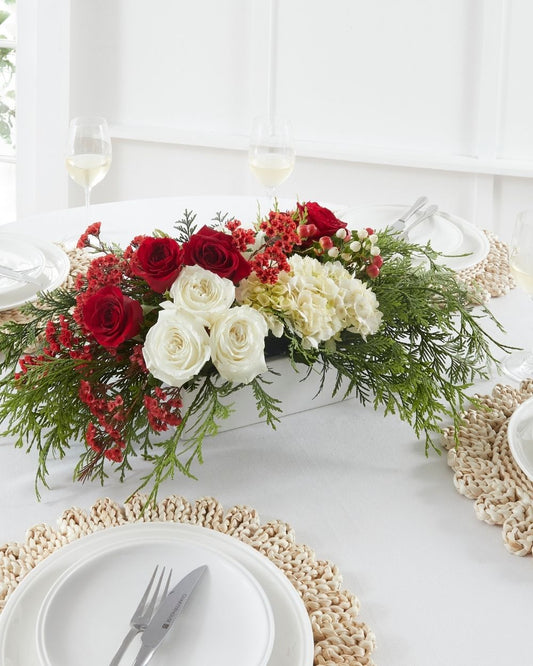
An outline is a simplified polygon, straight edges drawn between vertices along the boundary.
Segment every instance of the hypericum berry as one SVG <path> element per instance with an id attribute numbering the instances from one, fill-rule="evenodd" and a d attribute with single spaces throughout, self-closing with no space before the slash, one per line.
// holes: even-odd
<path id="1" fill-rule="evenodd" d="M 331 250 L 329 249 L 333 248 L 334 244 L 332 240 L 329 236 L 323 236 L 319 239 L 319 243 L 323 250 Z"/>
<path id="2" fill-rule="evenodd" d="M 303 224 L 298 227 L 298 233 L 301 238 L 305 238 L 312 237 L 316 235 L 318 230 L 315 224 Z"/>
<path id="3" fill-rule="evenodd" d="M 344 228 L 339 228 L 335 233 L 336 237 L 342 240 L 345 240 L 347 237 L 348 233 L 346 229 Z"/>
<path id="4" fill-rule="evenodd" d="M 366 271 L 368 277 L 372 278 L 376 278 L 379 274 L 380 270 L 378 266 L 374 263 L 367 266 Z"/>

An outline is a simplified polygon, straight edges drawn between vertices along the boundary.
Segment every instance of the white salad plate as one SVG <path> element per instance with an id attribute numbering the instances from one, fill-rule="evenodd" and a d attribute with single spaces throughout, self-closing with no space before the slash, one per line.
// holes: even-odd
<path id="1" fill-rule="evenodd" d="M 239 663 L 255 666 L 266 666 L 272 649 L 274 634 L 274 622 L 270 604 L 261 586 L 246 568 L 213 548 L 202 545 L 192 536 L 187 538 L 117 544 L 103 548 L 70 567 L 53 585 L 45 599 L 37 619 L 37 651 L 43 666 L 90 666 L 109 663 L 129 628 L 129 620 L 141 597 L 154 566 L 163 563 L 172 568 L 174 585 L 196 567 L 205 565 L 209 568 L 197 585 L 183 612 L 151 660 L 155 666 L 173 663 L 185 663 L 189 666 L 203 666 L 214 663 L 227 666 Z M 140 645 L 136 640 L 124 658 L 126 662 L 133 662 Z"/>
<path id="2" fill-rule="evenodd" d="M 533 398 L 530 398 L 521 404 L 512 415 L 509 421 L 507 436 L 511 453 L 516 462 L 528 478 L 533 481 Z"/>
<path id="3" fill-rule="evenodd" d="M 8 233 L 0 232 L 0 265 L 16 271 L 25 271 L 27 275 L 33 278 L 37 278 L 42 272 L 45 264 L 45 258 L 43 252 L 36 245 L 33 239 L 22 234 Z M 21 283 L 9 278 L 0 275 L 0 294 L 5 294 L 20 288 Z"/>
<path id="4" fill-rule="evenodd" d="M 33 248 L 41 253 L 45 259 L 41 271 L 35 277 L 41 286 L 27 285 L 20 283 L 5 293 L 0 293 L 0 311 L 16 308 L 28 302 L 36 300 L 39 291 L 52 291 L 61 285 L 68 275 L 70 268 L 70 262 L 66 253 L 54 244 L 44 240 L 32 238 L 30 242 Z M 3 241 L 4 234 L 0 231 L 0 247 Z"/>
<path id="5" fill-rule="evenodd" d="M 109 663 L 129 627 L 129 621 L 156 563 L 172 567 L 174 584 L 192 569 L 204 563 L 210 568 L 200 580 L 185 609 L 153 657 L 154 666 L 176 663 L 192 665 L 245 663 L 249 666 L 312 666 L 314 647 L 310 622 L 303 602 L 284 574 L 267 558 L 243 542 L 213 530 L 193 525 L 152 522 L 109 528 L 84 537 L 61 548 L 48 557 L 26 576 L 10 597 L 0 617 L 0 663 L 4 666 L 31 664 L 35 666 L 84 666 Z M 124 657 L 124 663 L 131 663 L 140 646 L 138 637 Z"/>
<path id="6" fill-rule="evenodd" d="M 439 211 L 433 216 L 423 221 L 412 229 L 408 234 L 409 241 L 423 246 L 429 242 L 434 250 L 442 254 L 438 262 L 454 270 L 459 271 L 475 265 L 487 257 L 490 249 L 489 241 L 483 231 L 474 225 L 459 217 Z M 387 204 L 383 205 L 362 206 L 339 211 L 338 218 L 348 223 L 349 228 L 360 229 L 369 227 L 378 231 L 392 225 L 410 206 L 404 205 Z M 411 218 L 406 224 L 410 224 L 415 218 Z"/>

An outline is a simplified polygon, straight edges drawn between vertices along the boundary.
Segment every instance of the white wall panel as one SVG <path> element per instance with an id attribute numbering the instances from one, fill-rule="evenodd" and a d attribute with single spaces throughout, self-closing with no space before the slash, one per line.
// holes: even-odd
<path id="1" fill-rule="evenodd" d="M 502 240 L 510 241 L 513 226 L 518 212 L 525 209 L 533 209 L 533 180 L 521 178 L 500 178 L 496 180 L 495 189 L 495 209 L 494 214 L 495 218 L 498 222 L 497 231 Z"/>
<path id="2" fill-rule="evenodd" d="M 34 155 L 28 149 L 21 157 L 22 173 L 31 161 L 33 178 L 41 186 L 34 197 L 30 180 L 17 183 L 25 214 L 65 205 L 56 183 L 68 181 L 61 159 L 50 160 L 40 146 L 62 145 L 64 138 L 52 118 L 98 112 L 110 120 L 114 139 L 114 161 L 108 177 L 93 191 L 94 202 L 180 194 L 264 194 L 247 170 L 246 145 L 252 117 L 268 108 L 270 82 L 277 110 L 292 119 L 297 141 L 297 163 L 293 175 L 280 189 L 278 195 L 343 203 L 408 202 L 423 193 L 446 209 L 487 228 L 506 231 L 518 205 L 528 204 L 533 182 L 533 95 L 528 84 L 533 53 L 529 35 L 533 17 L 532 0 L 347 0 L 185 0 L 70 0 L 70 36 L 52 50 L 65 50 L 63 72 L 70 72 L 70 90 L 49 98 L 45 114 L 24 105 L 25 136 L 34 138 Z M 35 78 L 41 89 L 58 90 L 52 70 L 35 61 Z M 68 204 L 81 205 L 83 193 L 70 183 Z M 269 48 L 271 6 L 275 8 L 274 54 Z M 42 0 L 48 14 L 58 7 L 50 0 Z M 30 8 L 37 0 L 19 0 Z M 46 35 L 40 34 L 39 44 L 46 44 Z"/>
<path id="3" fill-rule="evenodd" d="M 110 121 L 123 124 L 216 129 L 227 132 L 248 123 L 249 115 L 248 100 L 251 74 L 249 64 L 252 3 L 247 0 L 197 0 L 193 2 L 182 0 L 157 0 L 147 4 L 145 0 L 101 0 L 82 2 L 73 2 L 72 30 L 79 36 L 73 46 L 72 108 L 76 113 L 99 107 Z"/>
<path id="4" fill-rule="evenodd" d="M 356 0 L 341 0 L 325 3 L 292 0 L 280 3 L 279 105 L 284 113 L 293 117 L 301 137 L 326 138 L 331 141 L 463 154 L 472 154 L 477 91 L 476 76 L 479 66 L 479 32 L 476 28 L 481 7 L 479 0 L 425 0 L 403 0 L 399 2 Z"/>
<path id="5" fill-rule="evenodd" d="M 532 84 L 533 42 L 531 38 L 531 27 L 533 23 L 533 3 L 529 0 L 509 0 L 509 32 L 506 57 L 505 80 L 502 103 L 503 109 L 503 121 L 500 151 L 500 156 L 517 159 L 533 160 L 533 88 Z"/>

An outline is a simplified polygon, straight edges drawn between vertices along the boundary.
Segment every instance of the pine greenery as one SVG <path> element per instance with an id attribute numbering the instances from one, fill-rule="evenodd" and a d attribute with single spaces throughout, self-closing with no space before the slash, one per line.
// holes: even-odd
<path id="1" fill-rule="evenodd" d="M 28 367 L 23 382 L 16 380 L 19 359 L 29 352 L 37 355 L 44 348 L 43 335 L 47 322 L 68 314 L 75 304 L 75 295 L 61 288 L 22 308 L 28 323 L 7 322 L 0 330 L 0 421 L 4 436 L 14 437 L 16 446 L 28 450 L 35 448 L 39 455 L 34 487 L 38 496 L 47 483 L 49 457 L 62 458 L 71 446 L 79 447 L 80 457 L 74 471 L 74 480 L 96 480 L 103 484 L 110 473 L 116 473 L 122 481 L 133 467 L 133 459 L 139 456 L 152 464 L 139 487 L 149 491 L 149 501 L 155 501 L 161 483 L 178 472 L 193 478 L 195 463 L 202 463 L 204 439 L 216 434 L 220 424 L 238 407 L 238 394 L 243 387 L 222 381 L 211 364 L 183 388 L 191 400 L 183 410 L 181 424 L 163 435 L 154 435 L 141 405 L 148 384 L 159 384 L 151 375 L 132 373 L 128 360 L 121 360 L 104 349 L 89 362 L 71 358 L 54 358 L 52 362 Z M 366 340 L 345 330 L 336 345 L 326 344 L 312 350 L 303 348 L 300 339 L 285 332 L 286 354 L 295 369 L 318 370 L 324 383 L 326 373 L 336 373 L 335 393 L 344 398 L 350 396 L 395 414 L 411 425 L 417 436 L 425 439 L 425 450 L 439 448 L 436 439 L 446 420 L 459 426 L 462 413 L 471 399 L 467 391 L 476 380 L 487 378 L 489 364 L 497 362 L 491 349 L 507 349 L 488 335 L 483 326 L 494 317 L 484 305 L 472 305 L 472 295 L 453 271 L 437 264 L 438 255 L 428 247 L 413 246 L 392 233 L 380 233 L 380 247 L 384 262 L 380 275 L 371 284 L 384 317 L 379 332 Z M 79 397 L 80 376 L 91 376 L 94 381 L 102 380 L 109 388 L 108 400 L 120 394 L 128 417 L 125 436 L 127 444 L 122 462 L 112 463 L 82 443 L 92 414 Z M 275 429 L 283 406 L 268 392 L 269 375 L 256 378 L 251 385 L 259 417 Z M 194 232 L 194 216 L 188 215 L 182 232 L 184 239 Z"/>

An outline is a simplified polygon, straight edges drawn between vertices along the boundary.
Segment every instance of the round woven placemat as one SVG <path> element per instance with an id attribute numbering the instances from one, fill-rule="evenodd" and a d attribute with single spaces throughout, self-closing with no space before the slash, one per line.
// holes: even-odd
<path id="1" fill-rule="evenodd" d="M 474 295 L 474 300 L 478 302 L 486 302 L 492 298 L 498 297 L 507 293 L 515 284 L 509 270 L 508 253 L 507 245 L 501 241 L 491 232 L 483 230 L 489 241 L 489 252 L 486 258 L 474 266 L 458 272 L 458 276 L 469 286 Z"/>
<path id="2" fill-rule="evenodd" d="M 143 512 L 147 498 L 137 494 L 122 506 L 107 498 L 97 501 L 88 512 L 75 508 L 67 509 L 58 520 L 55 528 L 42 523 L 27 531 L 25 543 L 9 543 L 0 548 L 2 579 L 0 583 L 0 609 L 4 608 L 7 599 L 27 573 L 41 561 L 64 545 L 96 531 L 134 522 L 167 521 L 199 525 L 231 536 L 248 544 L 268 558 L 284 573 L 300 595 L 308 612 L 312 626 L 315 648 L 314 664 L 328 666 L 339 664 L 350 666 L 373 666 L 372 653 L 375 648 L 374 634 L 365 623 L 358 621 L 359 602 L 353 594 L 343 589 L 341 576 L 336 566 L 327 561 L 317 559 L 310 547 L 296 543 L 294 532 L 288 524 L 277 520 L 262 524 L 256 510 L 243 506 L 235 506 L 226 511 L 217 500 L 209 497 L 200 499 L 192 504 L 182 497 L 170 496 Z"/>
<path id="3" fill-rule="evenodd" d="M 477 517 L 488 524 L 502 526 L 503 543 L 509 552 L 522 556 L 533 554 L 533 484 L 517 465 L 510 451 L 507 436 L 509 419 L 520 404 L 533 396 L 533 378 L 524 382 L 517 389 L 507 385 L 498 384 L 490 395 L 474 396 L 481 405 L 468 411 L 464 414 L 464 423 L 458 430 L 459 443 L 456 447 L 453 428 L 446 429 L 444 436 L 445 446 L 448 450 L 448 463 L 454 472 L 454 484 L 459 493 L 474 501 L 474 509 Z"/>

